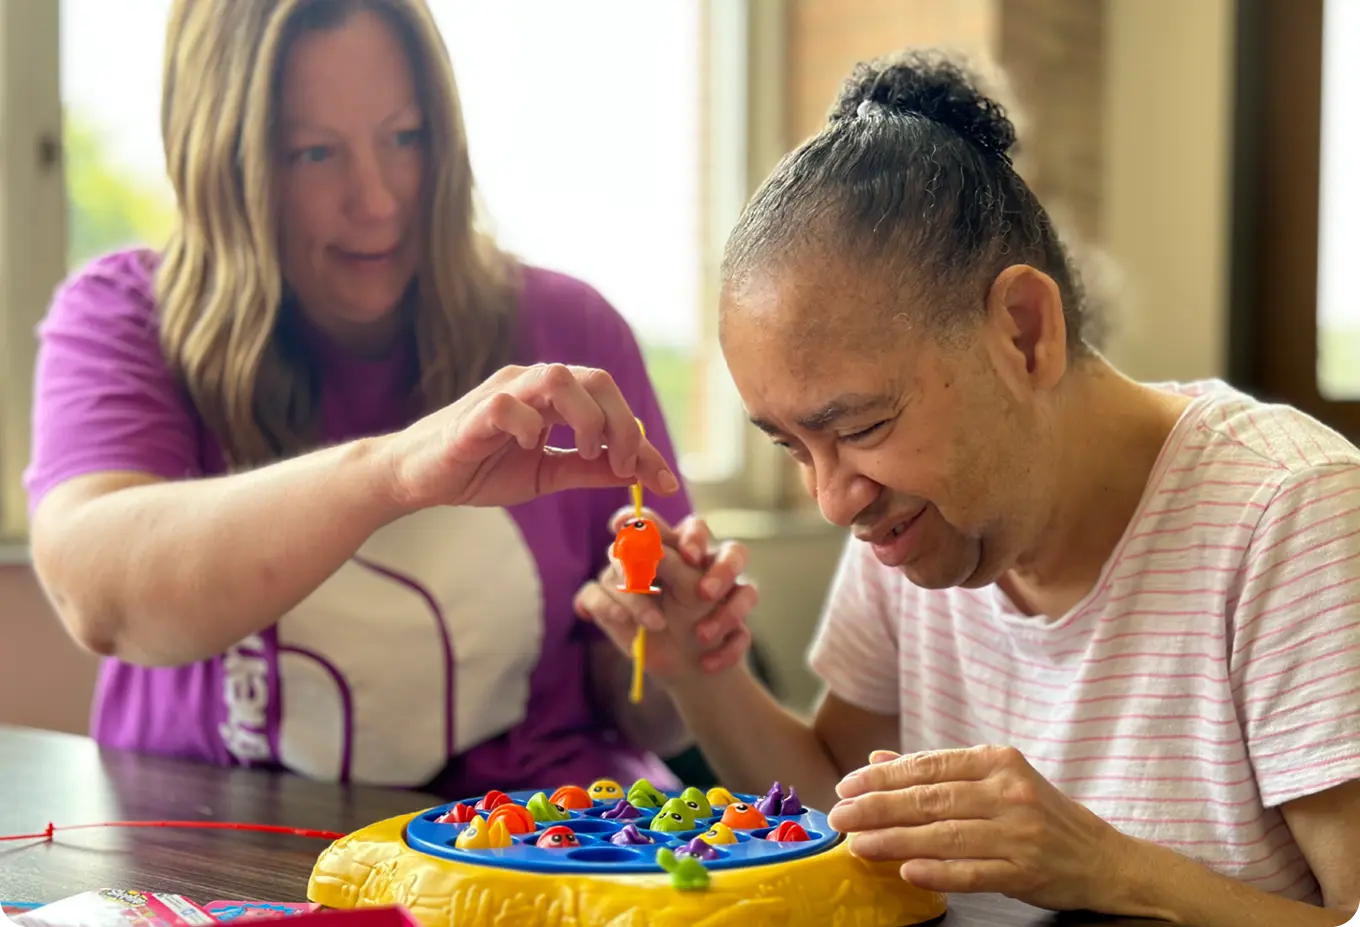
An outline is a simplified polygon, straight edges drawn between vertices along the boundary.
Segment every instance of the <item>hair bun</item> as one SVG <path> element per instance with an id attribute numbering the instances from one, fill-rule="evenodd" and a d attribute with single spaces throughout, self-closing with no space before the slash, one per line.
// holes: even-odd
<path id="1" fill-rule="evenodd" d="M 840 93 L 828 116 L 829 123 L 870 115 L 877 108 L 904 115 L 916 115 L 947 126 L 977 146 L 1003 156 L 1007 155 L 1016 142 L 1016 129 L 1002 105 L 983 94 L 973 77 L 959 64 L 939 52 L 915 51 L 902 55 L 858 64 L 844 82 Z"/>

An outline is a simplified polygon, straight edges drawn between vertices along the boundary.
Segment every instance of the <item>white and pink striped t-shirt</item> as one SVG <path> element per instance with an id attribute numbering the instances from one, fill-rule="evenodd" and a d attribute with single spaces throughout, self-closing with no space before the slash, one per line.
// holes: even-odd
<path id="1" fill-rule="evenodd" d="M 868 545 L 850 540 L 837 573 L 810 660 L 835 695 L 866 710 L 899 716 L 903 751 L 988 744 L 1013 744 L 1050 781 L 1122 831 L 1166 846 L 1228 875 L 1282 896 L 1319 903 L 1320 890 L 1277 806 L 1360 777 L 1360 450 L 1335 433 L 1291 408 L 1262 404 L 1215 381 L 1169 386 L 1196 396 L 1165 444 L 1135 515 L 1091 593 L 1058 621 L 1024 616 L 998 588 L 925 590 L 876 561 Z"/>

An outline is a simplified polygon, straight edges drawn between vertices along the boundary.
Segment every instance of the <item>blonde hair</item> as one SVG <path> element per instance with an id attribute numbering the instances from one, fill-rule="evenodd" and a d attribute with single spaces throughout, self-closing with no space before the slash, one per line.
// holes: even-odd
<path id="1" fill-rule="evenodd" d="M 427 411 L 450 403 L 510 359 L 510 322 L 515 301 L 514 264 L 476 225 L 475 191 L 458 96 L 444 43 L 423 0 L 175 0 L 168 28 L 162 106 L 162 128 L 168 173 L 178 200 L 178 220 L 161 257 L 157 273 L 161 344 L 168 361 L 234 468 L 254 466 L 307 450 L 317 442 L 319 405 L 309 359 L 289 347 L 280 327 L 284 287 L 278 254 L 273 176 L 281 64 L 294 38 L 307 29 L 339 26 L 355 9 L 371 9 L 383 15 L 402 39 L 411 61 L 426 119 L 425 236 L 410 307 L 420 367 L 413 388 Z"/>

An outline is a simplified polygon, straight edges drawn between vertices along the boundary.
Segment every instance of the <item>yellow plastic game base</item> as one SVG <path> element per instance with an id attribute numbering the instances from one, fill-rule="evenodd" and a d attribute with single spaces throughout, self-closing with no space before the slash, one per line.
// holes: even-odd
<path id="1" fill-rule="evenodd" d="M 707 889 L 679 892 L 666 874 L 557 875 L 467 864 L 423 854 L 406 846 L 402 834 L 413 813 L 377 822 L 334 842 L 320 856 L 309 879 L 308 899 L 330 908 L 347 908 L 401 904 L 425 927 L 768 927 L 905 927 L 936 919 L 946 911 L 945 896 L 915 888 L 901 879 L 897 865 L 865 862 L 851 855 L 844 839 L 826 852 L 775 864 L 711 871 Z"/>

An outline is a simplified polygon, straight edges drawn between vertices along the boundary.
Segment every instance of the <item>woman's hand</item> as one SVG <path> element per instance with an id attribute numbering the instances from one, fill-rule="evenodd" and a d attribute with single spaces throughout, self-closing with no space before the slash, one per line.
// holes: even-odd
<path id="1" fill-rule="evenodd" d="M 629 653 L 639 625 L 648 629 L 646 660 L 648 673 L 661 683 L 705 672 L 717 672 L 741 661 L 749 648 L 750 634 L 744 620 L 758 600 L 755 588 L 740 578 L 747 561 L 747 549 L 736 541 L 726 541 L 713 548 L 707 524 L 693 515 L 673 528 L 651 511 L 643 511 L 660 529 L 666 552 L 656 575 L 663 592 L 653 596 L 618 591 L 623 577 L 613 562 L 603 570 L 598 580 L 585 584 L 575 598 L 577 614 L 597 624 L 624 653 Z M 636 513 L 625 507 L 610 520 L 615 532 Z"/>
<path id="2" fill-rule="evenodd" d="M 531 367 L 504 367 L 458 401 L 381 440 L 385 466 L 390 468 L 393 498 L 403 512 L 438 505 L 508 506 L 563 490 L 627 485 L 640 481 L 649 490 L 668 496 L 680 487 L 658 450 L 646 440 L 617 385 L 604 370 L 542 363 Z M 575 434 L 575 450 L 546 447 L 547 434 L 554 425 L 567 425 Z"/>

